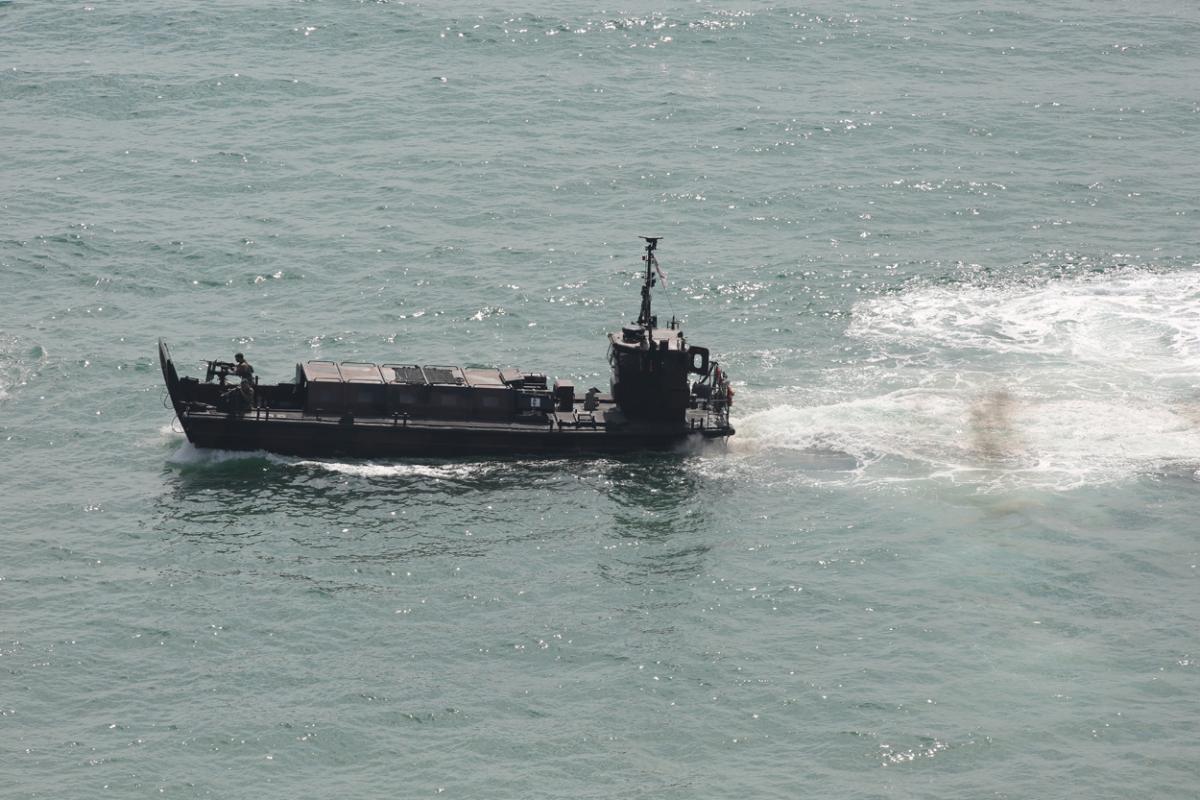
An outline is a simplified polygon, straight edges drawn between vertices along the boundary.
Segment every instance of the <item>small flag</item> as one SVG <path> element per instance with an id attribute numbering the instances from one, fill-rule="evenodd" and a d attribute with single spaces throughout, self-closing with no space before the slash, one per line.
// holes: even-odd
<path id="1" fill-rule="evenodd" d="M 660 266 L 656 258 L 653 262 L 654 268 L 660 279 L 664 287 L 667 286 L 667 276 L 664 270 Z"/>

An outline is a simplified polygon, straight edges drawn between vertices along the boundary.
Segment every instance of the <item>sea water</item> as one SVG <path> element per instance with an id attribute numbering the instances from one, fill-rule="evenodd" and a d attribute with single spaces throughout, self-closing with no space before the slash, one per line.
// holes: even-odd
<path id="1" fill-rule="evenodd" d="M 367 2 L 10 2 L 0 3 L 0 790 L 5 797 L 922 798 L 1194 797 L 1200 789 L 1200 534 L 1196 519 L 1200 456 L 1200 12 L 1191 4 L 899 2 L 832 3 L 688 2 L 648 5 Z M 662 236 L 659 318 L 675 317 L 734 377 L 736 438 L 697 450 L 614 459 L 335 461 L 192 449 L 165 406 L 154 343 L 165 336 L 184 374 L 243 350 L 264 381 L 286 380 L 305 358 L 516 366 L 606 388 L 604 334 L 637 315 L 640 234 Z"/>

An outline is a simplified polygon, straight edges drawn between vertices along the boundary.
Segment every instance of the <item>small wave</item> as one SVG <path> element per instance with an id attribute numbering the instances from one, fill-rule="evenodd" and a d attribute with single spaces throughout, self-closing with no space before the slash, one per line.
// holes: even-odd
<path id="1" fill-rule="evenodd" d="M 39 345 L 28 346 L 17 337 L 0 337 L 0 401 L 8 400 L 13 389 L 25 385 L 36 370 L 46 360 L 46 351 Z"/>
<path id="2" fill-rule="evenodd" d="M 486 477 L 501 466 L 493 463 L 450 463 L 442 464 L 361 462 L 309 459 L 279 455 L 262 450 L 245 451 L 199 448 L 185 441 L 168 460 L 172 464 L 183 467 L 205 467 L 240 462 L 265 462 L 283 467 L 304 469 L 364 478 L 379 479 L 395 478 L 462 481 Z M 165 426 L 159 432 L 170 439 L 180 436 L 171 426 Z"/>
<path id="3" fill-rule="evenodd" d="M 171 422 L 163 425 L 159 427 L 158 432 L 162 438 L 170 440 L 177 440 L 184 435 L 184 434 L 178 423 L 177 418 L 173 418 Z"/>
<path id="4" fill-rule="evenodd" d="M 295 465 L 351 476 L 371 478 L 423 478 L 437 480 L 454 480 L 459 481 L 483 477 L 495 469 L 494 465 L 476 463 L 454 464 L 424 464 L 402 463 L 389 464 L 365 463 L 353 463 L 313 460 L 294 461 Z"/>
<path id="5" fill-rule="evenodd" d="M 185 441 L 169 458 L 168 462 L 178 466 L 191 467 L 201 467 L 240 461 L 269 461 L 275 463 L 286 464 L 290 462 L 283 457 L 262 450 L 248 451 L 239 451 L 203 448 L 197 448 L 190 442 Z M 168 426 L 162 431 L 166 434 L 174 434 L 173 430 Z"/>

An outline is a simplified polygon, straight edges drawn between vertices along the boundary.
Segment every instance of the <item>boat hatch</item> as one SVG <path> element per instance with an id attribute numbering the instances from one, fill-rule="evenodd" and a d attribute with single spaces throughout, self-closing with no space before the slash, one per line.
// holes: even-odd
<path id="1" fill-rule="evenodd" d="M 386 414 L 386 387 L 378 367 L 372 363 L 361 363 L 345 362 L 339 365 L 342 377 L 346 384 L 344 391 L 346 410 L 358 416 L 382 416 Z"/>
<path id="2" fill-rule="evenodd" d="M 341 374 L 336 363 L 331 361 L 310 361 L 305 363 L 303 369 L 304 377 L 307 382 L 333 382 L 340 383 L 342 379 Z"/>
<path id="3" fill-rule="evenodd" d="M 306 401 L 306 410 L 311 413 L 322 412 L 342 412 L 344 405 L 344 395 L 341 374 L 336 363 L 329 361 L 309 361 L 304 364 L 303 369 L 304 377 L 307 384 Z"/>
<path id="4" fill-rule="evenodd" d="M 377 366 L 372 363 L 343 362 L 339 366 L 342 379 L 347 382 L 362 383 L 383 383 L 383 379 Z"/>
<path id="5" fill-rule="evenodd" d="M 465 377 L 461 368 L 454 366 L 432 366 L 428 365 L 423 367 L 423 371 L 429 383 L 434 384 L 443 384 L 463 386 L 466 382 Z"/>
<path id="6" fill-rule="evenodd" d="M 505 383 L 502 379 L 499 370 L 493 369 L 467 369 L 463 371 L 470 386 L 475 387 L 503 387 Z"/>
<path id="7" fill-rule="evenodd" d="M 390 370 L 392 375 L 390 382 L 395 383 L 425 385 L 426 381 L 425 376 L 419 365 L 404 365 L 388 364 L 383 366 L 384 374 L 387 375 Z"/>

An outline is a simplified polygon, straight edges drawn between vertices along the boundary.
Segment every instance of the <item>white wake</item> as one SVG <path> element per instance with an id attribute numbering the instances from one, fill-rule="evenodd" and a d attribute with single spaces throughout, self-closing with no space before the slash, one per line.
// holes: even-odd
<path id="1" fill-rule="evenodd" d="M 813 390 L 767 400 L 771 407 L 738 420 L 737 446 L 743 451 L 836 452 L 855 457 L 861 480 L 945 479 L 974 484 L 986 489 L 1024 486 L 1061 489 L 1125 480 L 1157 471 L 1194 471 L 1200 462 L 1200 274 L 1127 270 L 1079 277 L 1002 286 L 926 286 L 856 304 L 846 335 L 863 347 L 864 356 L 854 364 L 831 369 Z"/>

